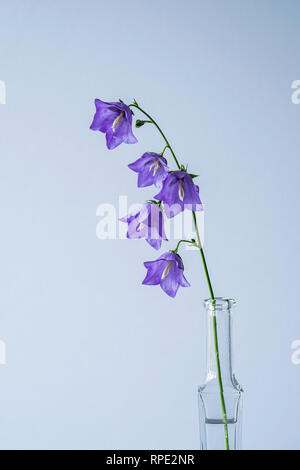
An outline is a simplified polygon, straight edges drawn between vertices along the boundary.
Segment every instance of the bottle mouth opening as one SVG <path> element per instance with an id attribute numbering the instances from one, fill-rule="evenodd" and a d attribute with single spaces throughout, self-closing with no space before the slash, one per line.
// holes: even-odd
<path id="1" fill-rule="evenodd" d="M 211 311 L 219 310 L 223 310 L 224 311 L 229 310 L 235 306 L 236 305 L 236 301 L 235 300 L 231 298 L 216 297 L 213 299 L 208 299 L 204 300 L 204 304 L 205 308 Z"/>

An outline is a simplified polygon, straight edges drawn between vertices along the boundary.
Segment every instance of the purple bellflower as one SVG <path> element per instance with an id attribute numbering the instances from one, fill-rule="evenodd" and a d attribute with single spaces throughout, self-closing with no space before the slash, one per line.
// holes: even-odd
<path id="1" fill-rule="evenodd" d="M 150 202 L 146 202 L 133 212 L 125 217 L 120 219 L 123 222 L 129 223 L 128 224 L 127 238 L 132 239 L 137 239 L 144 238 L 153 248 L 157 250 L 161 248 L 162 240 L 167 240 L 164 230 L 162 210 L 158 204 Z"/>
<path id="2" fill-rule="evenodd" d="M 180 170 L 169 173 L 163 184 L 161 191 L 155 196 L 155 199 L 163 201 L 166 214 L 168 218 L 172 218 L 185 209 L 196 211 L 201 211 L 203 208 L 199 195 L 199 187 L 195 185 L 190 174 Z"/>
<path id="3" fill-rule="evenodd" d="M 154 185 L 161 188 L 163 182 L 167 176 L 169 170 L 167 165 L 167 161 L 164 157 L 159 155 L 155 153 L 144 153 L 141 157 L 134 162 L 128 165 L 130 169 L 138 173 L 138 187 L 144 187 Z"/>
<path id="4" fill-rule="evenodd" d="M 104 102 L 98 99 L 95 100 L 96 112 L 93 121 L 90 127 L 93 130 L 102 132 L 106 134 L 106 142 L 108 149 L 113 149 L 122 143 L 133 144 L 138 141 L 132 132 L 132 111 L 128 106 L 121 102 Z"/>
<path id="5" fill-rule="evenodd" d="M 146 276 L 142 284 L 147 285 L 159 285 L 167 295 L 174 298 L 178 290 L 179 286 L 186 287 L 190 286 L 183 273 L 184 271 L 183 264 L 180 256 L 173 252 L 167 252 L 154 261 L 145 262 L 144 265 L 148 271 Z"/>

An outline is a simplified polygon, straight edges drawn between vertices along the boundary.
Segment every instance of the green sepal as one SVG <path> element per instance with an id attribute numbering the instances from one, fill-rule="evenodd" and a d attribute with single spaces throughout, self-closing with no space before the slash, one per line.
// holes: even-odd
<path id="1" fill-rule="evenodd" d="M 162 201 L 158 200 L 151 199 L 153 200 L 149 200 L 145 201 L 147 202 L 159 205 L 160 206 Z"/>

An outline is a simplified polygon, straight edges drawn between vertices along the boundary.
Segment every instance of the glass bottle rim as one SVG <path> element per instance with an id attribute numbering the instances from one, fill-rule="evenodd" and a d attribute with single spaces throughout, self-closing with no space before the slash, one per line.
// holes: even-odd
<path id="1" fill-rule="evenodd" d="M 223 310 L 224 311 L 229 310 L 234 307 L 236 303 L 235 299 L 231 298 L 215 297 L 214 299 L 208 298 L 210 299 L 205 299 L 203 303 L 204 303 L 205 308 L 211 311 L 219 310 Z"/>

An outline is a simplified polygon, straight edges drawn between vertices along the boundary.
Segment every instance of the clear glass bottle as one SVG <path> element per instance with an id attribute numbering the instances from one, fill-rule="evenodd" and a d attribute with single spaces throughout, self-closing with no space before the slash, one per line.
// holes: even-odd
<path id="1" fill-rule="evenodd" d="M 199 387 L 200 443 L 200 450 L 241 450 L 241 437 L 242 388 L 238 383 L 233 373 L 232 364 L 232 319 L 231 310 L 235 303 L 233 299 L 216 298 L 206 300 L 204 304 L 207 311 L 207 370 L 205 383 Z"/>

